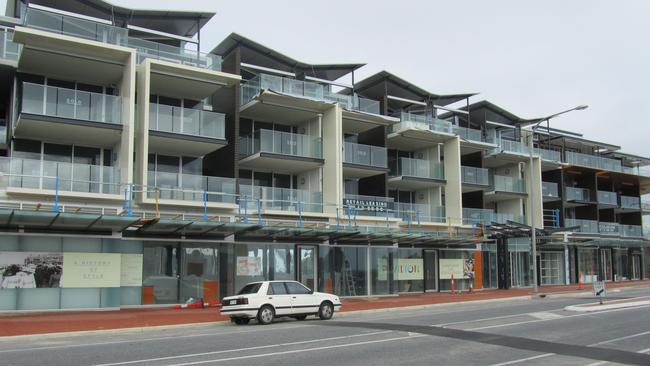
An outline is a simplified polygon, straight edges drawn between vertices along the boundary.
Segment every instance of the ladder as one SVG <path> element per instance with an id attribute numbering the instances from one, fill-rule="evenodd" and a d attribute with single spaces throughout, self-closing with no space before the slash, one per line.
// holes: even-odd
<path id="1" fill-rule="evenodd" d="M 344 272 L 343 270 L 344 278 L 344 282 L 348 296 L 356 296 L 356 288 L 354 278 L 352 274 L 351 267 L 349 260 L 346 258 L 344 261 Z"/>

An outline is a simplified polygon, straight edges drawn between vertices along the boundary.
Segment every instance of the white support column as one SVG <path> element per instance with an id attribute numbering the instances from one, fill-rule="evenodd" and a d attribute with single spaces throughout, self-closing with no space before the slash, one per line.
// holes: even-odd
<path id="1" fill-rule="evenodd" d="M 324 163 L 322 177 L 324 213 L 336 214 L 336 208 L 341 206 L 343 198 L 343 143 L 342 120 L 342 112 L 341 108 L 338 104 L 333 106 L 323 114 L 322 119 L 323 140 L 322 143 Z"/>
<path id="2" fill-rule="evenodd" d="M 462 194 L 461 171 L 460 138 L 457 136 L 452 139 L 445 142 L 443 146 L 444 162 L 444 168 L 446 180 L 445 191 L 445 201 L 446 215 L 451 225 L 462 225 Z"/>

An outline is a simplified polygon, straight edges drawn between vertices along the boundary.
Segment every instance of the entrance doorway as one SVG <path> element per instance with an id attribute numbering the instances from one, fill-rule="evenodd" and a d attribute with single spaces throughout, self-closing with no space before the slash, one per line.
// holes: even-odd
<path id="1" fill-rule="evenodd" d="M 424 250 L 424 266 L 425 274 L 424 278 L 425 292 L 431 292 L 438 291 L 438 280 L 437 251 L 433 250 Z"/>
<path id="2" fill-rule="evenodd" d="M 297 271 L 298 281 L 312 290 L 316 290 L 317 278 L 317 264 L 318 260 L 317 247 L 313 245 L 298 245 L 297 248 L 298 255 L 297 256 Z"/>
<path id="3" fill-rule="evenodd" d="M 611 250 L 607 249 L 600 249 L 601 268 L 601 272 L 605 281 L 613 281 L 612 260 Z"/>
<path id="4" fill-rule="evenodd" d="M 641 278 L 641 256 L 639 255 L 634 255 L 630 256 L 632 257 L 631 279 L 636 280 L 640 280 Z"/>

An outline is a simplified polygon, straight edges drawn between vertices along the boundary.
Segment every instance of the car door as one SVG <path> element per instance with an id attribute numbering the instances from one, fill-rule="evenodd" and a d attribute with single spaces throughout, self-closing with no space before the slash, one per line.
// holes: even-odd
<path id="1" fill-rule="evenodd" d="M 271 304 L 275 309 L 276 315 L 286 315 L 291 314 L 292 308 L 291 295 L 289 294 L 285 285 L 283 282 L 270 282 L 267 292 L 267 302 Z"/>
<path id="2" fill-rule="evenodd" d="M 285 282 L 286 286 L 291 298 L 292 314 L 317 313 L 319 305 L 317 298 L 312 293 L 312 291 L 301 284 L 297 282 Z"/>

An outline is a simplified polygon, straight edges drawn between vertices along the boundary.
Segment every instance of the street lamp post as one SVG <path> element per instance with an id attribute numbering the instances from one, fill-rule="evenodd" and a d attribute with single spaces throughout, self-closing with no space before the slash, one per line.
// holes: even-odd
<path id="1" fill-rule="evenodd" d="M 536 203 L 531 191 L 529 195 L 530 199 L 531 230 L 531 249 L 533 276 L 533 293 L 538 293 L 537 262 L 536 239 L 536 217 L 537 213 L 535 203 Z M 540 119 L 532 123 L 531 132 L 529 136 L 529 176 L 531 184 L 533 184 L 534 176 L 532 167 L 533 165 L 533 136 L 535 131 L 541 123 L 546 122 L 553 118 L 572 111 L 588 109 L 588 105 L 579 105 L 579 106 L 560 112 L 551 115 Z"/>

